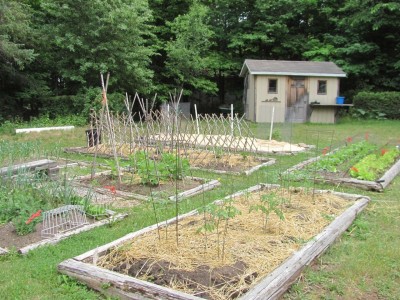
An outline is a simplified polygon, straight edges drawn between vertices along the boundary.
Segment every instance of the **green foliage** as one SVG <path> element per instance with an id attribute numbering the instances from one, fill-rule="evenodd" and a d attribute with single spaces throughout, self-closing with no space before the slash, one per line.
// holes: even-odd
<path id="1" fill-rule="evenodd" d="M 114 0 L 106 2 L 98 0 L 89 2 L 85 1 L 72 1 L 46 0 L 41 3 L 42 12 L 41 16 L 43 39 L 48 44 L 43 46 L 49 59 L 47 63 L 54 62 L 53 66 L 48 65 L 55 73 L 57 78 L 64 82 L 68 91 L 76 93 L 75 87 L 86 87 L 99 86 L 99 73 L 112 72 L 110 86 L 117 84 L 120 91 L 150 91 L 152 73 L 148 66 L 150 62 L 150 57 L 154 52 L 151 43 L 152 38 L 150 22 L 152 17 L 147 2 L 143 0 L 135 1 L 120 1 Z M 79 24 L 70 20 L 82 20 L 85 24 L 84 35 Z"/>
<path id="2" fill-rule="evenodd" d="M 27 220 L 30 218 L 31 214 L 35 213 L 35 211 L 31 211 L 31 213 L 24 211 L 17 216 L 12 219 L 12 222 L 14 226 L 15 230 L 18 235 L 25 235 L 35 231 L 35 228 L 38 223 L 41 222 L 41 218 L 36 218 L 31 222 L 27 224 Z"/>
<path id="3" fill-rule="evenodd" d="M 352 167 L 350 169 L 350 175 L 355 178 L 363 180 L 370 180 L 368 181 L 376 180 L 380 174 L 389 168 L 396 160 L 400 154 L 399 149 L 395 148 L 388 151 L 382 151 L 381 155 L 373 154 L 367 155 Z"/>
<path id="4" fill-rule="evenodd" d="M 376 149 L 376 146 L 365 141 L 349 144 L 332 153 L 328 155 L 323 156 L 317 161 L 309 166 L 309 168 L 319 170 L 326 170 L 330 172 L 337 172 L 337 168 L 343 163 L 349 160 L 353 160 L 357 161 L 363 157 L 370 152 Z"/>
<path id="5" fill-rule="evenodd" d="M 209 71 L 210 59 L 208 52 L 212 44 L 212 40 L 213 32 L 207 24 L 208 10 L 206 6 L 202 5 L 198 2 L 194 1 L 187 14 L 176 17 L 174 21 L 167 23 L 171 30 L 174 36 L 173 40 L 168 41 L 166 47 L 167 56 L 166 65 L 166 70 L 170 78 L 180 87 L 188 86 L 190 89 L 194 89 L 210 93 L 216 93 L 216 84 L 209 79 Z"/>
<path id="6" fill-rule="evenodd" d="M 224 259 L 225 249 L 225 242 L 227 233 L 228 225 L 229 220 L 230 220 L 241 214 L 241 211 L 236 208 L 233 204 L 234 204 L 233 198 L 229 198 L 221 203 L 211 203 L 198 209 L 198 212 L 204 214 L 204 223 L 197 231 L 198 233 L 203 231 L 206 232 L 212 232 L 216 231 L 217 235 L 217 249 L 218 259 L 222 255 L 222 259 Z M 225 221 L 223 233 L 222 246 L 222 252 L 220 249 L 220 241 L 221 231 L 220 229 L 221 221 Z"/>
<path id="7" fill-rule="evenodd" d="M 381 118 L 383 117 L 391 119 L 400 119 L 400 92 L 369 92 L 363 91 L 354 96 L 353 101 L 354 106 L 353 115 L 359 118 Z"/>
<path id="8" fill-rule="evenodd" d="M 255 211 L 261 211 L 264 216 L 263 228 L 266 230 L 269 217 L 271 213 L 275 213 L 279 218 L 280 220 L 284 220 L 284 216 L 283 212 L 280 207 L 282 204 L 282 202 L 280 198 L 277 194 L 276 192 L 270 192 L 262 195 L 260 199 L 260 204 L 256 205 L 252 205 L 250 208 L 250 212 Z"/>
<path id="9" fill-rule="evenodd" d="M 5 223 L 12 222 L 18 235 L 24 235 L 34 231 L 37 223 L 42 219 L 38 218 L 33 219 L 30 223 L 26 223 L 32 214 L 37 212 L 43 203 L 40 202 L 42 201 L 36 197 L 40 196 L 34 191 L 28 187 L 22 189 L 16 189 L 9 192 L 7 188 L 1 188 L 0 193 L 0 224 Z"/>
<path id="10" fill-rule="evenodd" d="M 139 175 L 142 184 L 159 185 L 163 181 L 170 180 L 172 179 L 177 180 L 181 179 L 188 174 L 190 166 L 188 159 L 182 158 L 173 154 L 169 153 L 162 153 L 159 160 L 149 158 L 148 153 L 144 151 L 139 151 L 130 157 L 133 165 L 134 165 L 138 175 Z"/>
<path id="11" fill-rule="evenodd" d="M 214 150 L 214 154 L 217 159 L 218 157 L 218 159 L 223 157 L 224 153 L 225 152 L 223 148 L 219 147 L 215 147 Z"/>
<path id="12" fill-rule="evenodd" d="M 69 199 L 65 199 L 66 203 L 66 204 L 79 205 L 83 206 L 83 208 L 86 214 L 92 217 L 96 218 L 101 217 L 106 215 L 106 209 L 104 206 L 92 204 L 90 200 L 90 195 L 87 196 L 89 197 L 81 197 L 73 195 L 74 196 Z"/>
<path id="13" fill-rule="evenodd" d="M 29 159 L 37 158 L 43 155 L 43 150 L 41 145 L 39 141 L 35 140 L 33 141 L 19 142 L 4 140 L 0 140 L 0 166 L 6 166 L 11 165 L 15 163 Z"/>

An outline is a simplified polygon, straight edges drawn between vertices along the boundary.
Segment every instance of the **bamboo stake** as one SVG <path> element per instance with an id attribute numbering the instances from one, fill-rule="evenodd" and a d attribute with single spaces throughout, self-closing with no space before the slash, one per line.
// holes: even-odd
<path id="1" fill-rule="evenodd" d="M 117 153 L 116 149 L 114 132 L 113 132 L 110 114 L 108 105 L 107 94 L 107 90 L 109 79 L 110 74 L 108 72 L 107 76 L 106 83 L 105 85 L 104 82 L 103 74 L 101 74 L 102 93 L 103 95 L 103 105 L 105 106 L 107 119 L 110 132 L 112 147 L 113 154 L 116 165 L 118 179 L 118 183 L 121 184 L 122 180 L 121 178 L 119 162 Z"/>

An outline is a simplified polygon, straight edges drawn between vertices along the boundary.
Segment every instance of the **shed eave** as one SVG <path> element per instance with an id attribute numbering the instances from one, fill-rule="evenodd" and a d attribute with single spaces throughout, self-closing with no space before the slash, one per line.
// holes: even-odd
<path id="1" fill-rule="evenodd" d="M 266 75 L 285 76 L 297 76 L 316 77 L 347 77 L 346 74 L 322 73 L 303 73 L 283 72 L 258 72 L 250 71 L 249 73 L 252 75 Z M 242 76 L 242 71 L 241 74 Z"/>
<path id="2" fill-rule="evenodd" d="M 247 63 L 244 63 L 241 70 L 239 74 L 239 77 L 244 77 L 247 72 L 249 72 L 248 68 L 246 64 Z"/>

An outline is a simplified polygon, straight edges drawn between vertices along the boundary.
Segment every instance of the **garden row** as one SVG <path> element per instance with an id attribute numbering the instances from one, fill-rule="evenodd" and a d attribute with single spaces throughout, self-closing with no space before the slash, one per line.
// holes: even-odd
<path id="1" fill-rule="evenodd" d="M 6 166 L 1 177 L 0 201 L 0 230 L 12 226 L 18 235 L 37 234 L 36 245 L 44 245 L 46 240 L 53 243 L 83 228 L 99 227 L 123 216 L 113 211 L 124 211 L 124 207 L 149 203 L 153 205 L 157 224 L 126 236 L 118 240 L 61 263 L 59 267 L 60 271 L 84 281 L 91 287 L 109 295 L 140 297 L 151 299 L 218 299 L 225 298 L 260 299 L 275 298 L 282 294 L 303 268 L 326 249 L 351 223 L 355 216 L 367 205 L 369 197 L 309 189 L 284 187 L 269 185 L 258 185 L 203 206 L 197 210 L 162 222 L 157 209 L 172 202 L 178 207 L 181 199 L 199 194 L 203 195 L 221 183 L 217 180 L 192 177 L 191 160 L 177 152 L 137 151 L 126 159 L 105 160 L 101 165 L 95 155 L 91 162 L 58 162 L 59 180 L 49 180 L 53 167 L 35 167 L 29 173 L 25 164 L 14 169 Z M 322 155 L 304 162 L 284 172 L 283 179 L 294 180 L 301 179 L 344 183 L 367 182 L 367 189 L 377 185 L 381 191 L 399 171 L 399 149 L 394 146 L 379 147 L 367 141 L 353 142 L 348 140 L 345 145 L 330 152 L 328 147 L 322 150 Z M 2 243 L 8 239 L 7 247 L 18 247 L 17 236 L 9 234 L 0 239 L 0 251 L 6 252 Z M 244 165 L 239 174 L 251 174 L 244 172 L 253 156 L 241 154 L 240 162 Z M 268 172 L 267 165 L 250 166 L 252 171 Z M 222 159 L 222 155 L 214 152 L 214 159 Z M 282 275 L 281 269 L 291 270 Z M 53 230 L 48 238 L 49 227 Z"/>

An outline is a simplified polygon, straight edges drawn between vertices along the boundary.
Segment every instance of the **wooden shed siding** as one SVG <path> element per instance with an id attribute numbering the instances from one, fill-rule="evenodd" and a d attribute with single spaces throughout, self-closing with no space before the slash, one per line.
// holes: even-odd
<path id="1" fill-rule="evenodd" d="M 255 89 L 256 87 L 255 86 L 256 76 L 248 74 L 248 79 L 247 92 L 246 90 L 247 96 L 246 103 L 248 110 L 247 109 L 246 119 L 252 121 L 256 121 L 254 118 L 254 113 Z"/>
<path id="2" fill-rule="evenodd" d="M 313 109 L 311 114 L 310 121 L 312 123 L 335 123 L 335 110 L 331 108 L 327 108 L 319 107 Z"/>
<path id="3" fill-rule="evenodd" d="M 287 85 L 287 76 L 257 76 L 256 89 L 256 99 L 257 107 L 256 122 L 271 122 L 272 109 L 275 107 L 274 118 L 274 122 L 284 122 L 285 120 L 286 99 Z M 268 79 L 277 79 L 277 93 L 268 93 Z M 274 98 L 274 97 L 278 98 L 278 102 L 265 102 L 265 100 L 270 100 Z"/>
<path id="4" fill-rule="evenodd" d="M 309 95 L 310 95 L 309 99 L 310 103 L 316 101 L 321 103 L 319 104 L 335 104 L 336 102 L 336 98 L 338 95 L 339 84 L 339 80 L 338 78 L 316 77 L 310 77 L 309 80 Z M 327 82 L 327 91 L 326 95 L 320 95 L 317 93 L 318 87 L 318 81 L 321 80 L 326 80 Z"/>

